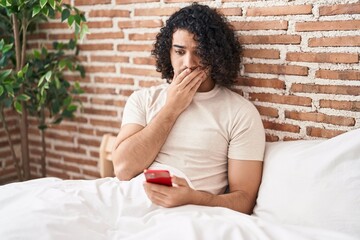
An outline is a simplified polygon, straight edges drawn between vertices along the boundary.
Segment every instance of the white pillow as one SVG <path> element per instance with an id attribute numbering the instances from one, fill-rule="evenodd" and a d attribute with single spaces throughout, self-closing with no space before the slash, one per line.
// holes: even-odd
<path id="1" fill-rule="evenodd" d="M 356 129 L 328 140 L 304 140 L 284 142 L 267 143 L 265 155 L 263 176 L 256 205 L 254 209 L 254 215 L 260 218 L 280 222 L 286 224 L 293 224 L 335 230 L 353 235 L 360 240 L 360 129 Z"/>

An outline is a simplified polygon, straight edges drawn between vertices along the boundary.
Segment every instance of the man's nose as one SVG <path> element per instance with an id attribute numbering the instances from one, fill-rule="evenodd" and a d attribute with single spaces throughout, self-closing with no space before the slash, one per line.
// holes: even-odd
<path id="1" fill-rule="evenodd" d="M 185 58 L 185 63 L 186 67 L 192 69 L 192 70 L 196 68 L 198 66 L 198 62 L 197 57 L 192 54 L 187 54 Z"/>

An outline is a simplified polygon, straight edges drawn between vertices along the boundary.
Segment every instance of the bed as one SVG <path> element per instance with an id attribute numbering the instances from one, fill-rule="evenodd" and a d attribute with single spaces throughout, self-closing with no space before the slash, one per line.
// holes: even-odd
<path id="1" fill-rule="evenodd" d="M 0 187 L 0 240 L 21 239 L 84 239 L 88 240 L 117 239 L 207 239 L 227 239 L 248 240 L 257 239 L 266 240 L 270 239 L 279 240 L 285 239 L 298 240 L 318 239 L 333 240 L 360 240 L 360 128 L 327 140 L 307 140 L 267 143 L 264 164 L 263 177 L 253 215 L 248 216 L 225 208 L 190 205 L 173 208 L 162 208 L 151 203 L 146 196 L 142 187 L 143 174 L 130 181 L 122 182 L 113 177 L 104 177 L 93 180 L 63 180 L 51 177 L 4 185 Z"/>

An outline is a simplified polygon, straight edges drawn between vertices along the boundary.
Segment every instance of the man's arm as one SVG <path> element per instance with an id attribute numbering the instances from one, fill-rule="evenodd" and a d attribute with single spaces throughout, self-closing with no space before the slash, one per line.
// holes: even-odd
<path id="1" fill-rule="evenodd" d="M 115 174 L 120 180 L 129 180 L 140 173 L 152 163 L 163 145 L 164 144 L 171 129 L 176 120 L 177 116 L 172 113 L 168 107 L 164 107 L 146 127 L 136 124 L 127 124 L 122 127 L 115 142 L 112 156 Z"/>
<path id="2" fill-rule="evenodd" d="M 262 176 L 262 161 L 238 160 L 231 160 L 230 158 L 228 165 L 229 193 L 218 195 L 211 194 L 206 192 L 197 191 L 189 187 L 185 179 L 174 177 L 172 182 L 179 186 L 172 187 L 168 187 L 155 184 L 144 183 L 146 192 L 150 199 L 156 204 L 166 207 L 173 207 L 188 204 L 193 204 L 207 206 L 217 206 L 229 208 L 247 214 L 251 214 L 255 205 L 256 199 Z"/>
<path id="3" fill-rule="evenodd" d="M 146 127 L 136 124 L 126 124 L 121 128 L 114 145 L 112 156 L 114 166 L 115 174 L 120 180 L 129 180 L 140 173 L 152 163 L 160 150 L 178 117 L 190 104 L 197 90 L 203 81 L 205 76 L 203 71 L 199 69 L 195 70 L 186 69 L 174 78 L 173 82 L 169 85 L 166 102 L 164 106 Z"/>

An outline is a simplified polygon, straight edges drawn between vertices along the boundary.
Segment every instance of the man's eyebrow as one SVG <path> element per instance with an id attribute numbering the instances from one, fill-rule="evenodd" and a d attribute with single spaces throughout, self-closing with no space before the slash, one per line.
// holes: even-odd
<path id="1" fill-rule="evenodd" d="M 186 47 L 180 45 L 174 44 L 173 47 L 175 47 L 183 49 Z"/>

